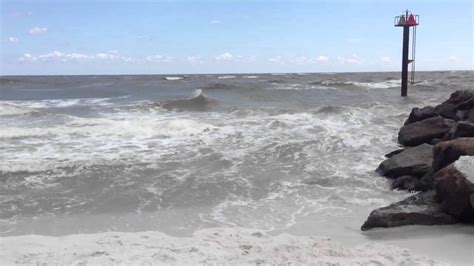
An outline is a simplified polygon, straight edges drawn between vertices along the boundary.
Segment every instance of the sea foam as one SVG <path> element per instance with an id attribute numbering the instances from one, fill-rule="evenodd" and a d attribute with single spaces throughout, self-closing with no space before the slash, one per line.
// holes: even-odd
<path id="1" fill-rule="evenodd" d="M 206 265 L 229 264 L 258 264 L 281 265 L 288 264 L 307 265 L 442 265 L 442 263 L 414 254 L 408 250 L 381 244 L 364 244 L 356 246 L 345 246 L 335 241 L 323 237 L 295 236 L 284 233 L 276 236 L 269 236 L 264 232 L 257 230 L 238 228 L 216 228 L 197 231 L 190 237 L 174 237 L 154 231 L 131 233 L 123 233 L 113 232 L 83 235 L 71 235 L 60 237 L 53 237 L 32 235 L 13 237 L 5 237 L 0 239 L 0 264 L 86 264 L 105 265 L 128 264 L 140 265 L 149 264 L 170 264 L 189 265 L 202 264 Z"/>

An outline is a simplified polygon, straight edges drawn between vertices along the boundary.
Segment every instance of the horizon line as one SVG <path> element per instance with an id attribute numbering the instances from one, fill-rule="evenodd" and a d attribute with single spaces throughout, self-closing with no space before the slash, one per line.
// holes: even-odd
<path id="1" fill-rule="evenodd" d="M 40 74 L 0 74 L 0 77 L 23 76 L 164 76 L 168 75 L 173 76 L 198 75 L 239 75 L 258 74 L 262 75 L 281 74 L 333 74 L 356 73 L 390 73 L 397 72 L 401 73 L 401 71 L 344 71 L 340 72 L 328 71 L 326 72 L 323 71 L 319 72 L 234 72 L 194 73 L 158 73 L 150 74 L 144 73 L 140 74 L 136 73 L 125 73 L 105 74 L 101 73 L 97 74 Z M 474 71 L 474 69 L 458 69 L 454 70 L 450 69 L 448 70 L 420 70 L 415 72 L 449 72 Z"/>

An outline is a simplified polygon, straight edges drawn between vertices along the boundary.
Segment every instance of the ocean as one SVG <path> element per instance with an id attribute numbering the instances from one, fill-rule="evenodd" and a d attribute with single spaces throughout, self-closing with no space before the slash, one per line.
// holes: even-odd
<path id="1" fill-rule="evenodd" d="M 274 248 L 285 242 L 299 248 L 298 254 L 315 253 L 309 247 L 316 242 L 335 259 L 323 261 L 330 263 L 366 257 L 384 264 L 391 255 L 394 263 L 404 258 L 414 262 L 435 264 L 431 259 L 451 259 L 450 250 L 438 258 L 439 250 L 416 248 L 419 239 L 402 242 L 407 236 L 399 229 L 386 230 L 391 237 L 401 233 L 404 237 L 383 238 L 383 231 L 361 233 L 359 229 L 371 210 L 405 198 L 410 193 L 390 190 L 390 183 L 373 172 L 387 153 L 397 148 L 397 133 L 412 108 L 441 103 L 455 90 L 472 89 L 474 78 L 473 71 L 417 72 L 417 83 L 409 87 L 409 98 L 400 97 L 400 73 L 362 73 L 178 75 L 56 76 L 3 76 L 0 80 L 0 243 L 4 249 L 13 243 L 20 247 L 47 242 L 58 248 L 64 243 L 89 243 L 90 251 L 82 259 L 102 264 L 101 257 L 113 257 L 113 243 L 109 241 L 107 256 L 90 246 L 100 240 L 118 237 L 147 241 L 146 236 L 162 239 L 156 261 L 170 263 L 285 263 L 285 260 L 264 260 L 279 257 Z M 472 229 L 465 237 L 458 232 L 468 230 L 460 225 L 434 228 L 429 241 L 444 240 L 472 241 Z M 361 243 L 372 245 L 392 244 L 410 252 L 371 245 L 359 254 L 351 247 Z M 32 257 L 24 256 L 18 261 L 28 263 L 47 260 L 48 251 Z M 301 263 L 319 261 L 311 257 L 293 257 L 292 248 L 283 253 Z M 202 253 L 194 260 L 182 255 L 194 249 Z M 202 250 L 217 241 L 223 244 L 207 253 Z M 10 249 L 0 260 L 7 263 L 15 253 Z M 75 262 L 78 256 L 59 254 L 68 262 Z M 226 251 L 229 256 L 208 255 L 217 250 Z M 407 227 L 408 232 L 418 232 L 420 227 Z M 231 237 L 239 237 L 247 244 L 241 245 Z M 437 238 L 433 233 L 442 231 L 445 238 Z M 421 260 L 410 251 L 428 257 Z M 123 256 L 119 262 L 134 261 Z M 469 245 L 465 251 L 469 260 Z"/>

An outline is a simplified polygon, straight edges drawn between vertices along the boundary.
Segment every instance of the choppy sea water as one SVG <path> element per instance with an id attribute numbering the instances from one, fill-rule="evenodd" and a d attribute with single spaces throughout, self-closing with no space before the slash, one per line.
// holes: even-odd
<path id="1" fill-rule="evenodd" d="M 1 77 L 0 86 L 0 236 L 14 236 L 32 234 L 55 236 L 85 233 L 158 231 L 172 236 L 190 236 L 199 230 L 207 228 L 251 228 L 271 232 L 285 233 L 304 224 L 308 235 L 319 234 L 331 235 L 332 230 L 352 230 L 363 222 L 371 210 L 408 196 L 405 192 L 390 191 L 388 182 L 374 173 L 384 154 L 397 148 L 396 134 L 412 107 L 442 102 L 454 90 L 471 88 L 474 81 L 472 72 L 427 72 L 417 75 L 418 83 L 409 88 L 409 98 L 399 97 L 399 73 L 293 74 L 193 75 L 175 76 L 61 76 Z"/>

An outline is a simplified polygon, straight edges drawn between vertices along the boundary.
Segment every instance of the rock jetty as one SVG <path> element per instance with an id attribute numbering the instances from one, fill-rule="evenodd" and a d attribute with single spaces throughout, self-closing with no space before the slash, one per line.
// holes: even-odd
<path id="1" fill-rule="evenodd" d="M 474 222 L 474 90 L 465 90 L 452 93 L 448 100 L 436 106 L 429 106 L 413 109 L 398 134 L 398 141 L 404 148 L 392 152 L 386 155 L 387 159 L 380 164 L 376 171 L 390 180 L 392 184 L 392 189 L 406 190 L 417 193 L 399 202 L 372 211 L 361 228 L 363 231 L 378 227 L 393 227 L 405 225 L 432 225 Z"/>

